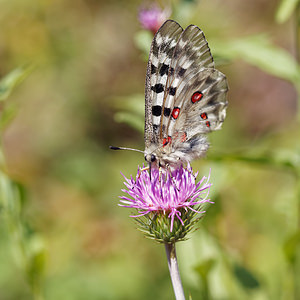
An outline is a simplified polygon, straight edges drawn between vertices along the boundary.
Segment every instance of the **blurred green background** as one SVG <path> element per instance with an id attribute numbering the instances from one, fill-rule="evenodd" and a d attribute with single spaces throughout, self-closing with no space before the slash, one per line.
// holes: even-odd
<path id="1" fill-rule="evenodd" d="M 177 247 L 180 268 L 185 292 L 194 299 L 300 299 L 300 198 L 300 140 L 297 90 L 300 91 L 300 71 L 295 57 L 300 56 L 300 15 L 299 0 L 210 1 L 173 1 L 163 2 L 79 0 L 0 0 L 0 84 L 1 132 L 0 221 L 0 300 L 37 299 L 174 299 L 163 246 L 144 238 L 129 217 L 131 211 L 117 206 L 123 183 L 122 172 L 128 177 L 144 162 L 143 156 L 134 152 L 115 152 L 108 149 L 109 144 L 144 149 L 143 138 L 144 85 L 147 59 L 152 33 L 141 28 L 138 18 L 140 7 L 150 8 L 155 4 L 171 13 L 170 17 L 185 27 L 193 22 L 204 31 L 219 69 L 227 75 L 230 89 L 227 118 L 221 131 L 210 134 L 211 147 L 206 158 L 192 163 L 201 176 L 207 175 L 211 167 L 211 197 L 215 204 L 208 207 L 199 230 L 192 234 L 188 241 L 179 243 Z"/>

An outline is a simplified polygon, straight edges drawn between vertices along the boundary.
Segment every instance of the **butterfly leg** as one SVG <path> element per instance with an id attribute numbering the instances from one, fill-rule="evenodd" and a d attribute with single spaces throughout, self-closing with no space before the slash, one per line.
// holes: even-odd
<path id="1" fill-rule="evenodd" d="M 197 177 L 198 176 L 195 176 L 193 172 L 192 172 L 186 168 L 185 168 L 189 173 L 189 174 L 193 176 L 196 181 Z"/>
<path id="2" fill-rule="evenodd" d="M 166 164 L 166 168 L 168 171 L 170 175 L 172 181 L 175 187 L 179 192 L 180 190 L 176 184 L 174 177 L 172 175 L 171 169 L 169 164 Z"/>
<path id="3" fill-rule="evenodd" d="M 138 173 L 137 178 L 136 180 L 140 178 L 141 174 L 141 172 L 145 171 L 146 170 L 150 170 L 150 166 L 145 167 L 140 169 L 138 169 Z M 150 181 L 151 179 L 151 171 L 150 173 Z M 133 186 L 132 188 L 133 190 L 135 186 Z"/>
<path id="4" fill-rule="evenodd" d="M 138 170 L 138 175 L 137 179 L 139 179 L 141 175 L 141 171 L 142 172 L 146 170 L 150 170 L 150 166 L 149 166 L 142 168 Z M 151 174 L 150 175 L 151 177 Z"/>
<path id="5" fill-rule="evenodd" d="M 141 169 L 139 169 L 139 175 L 140 175 L 142 171 L 148 170 L 151 168 L 148 166 L 146 167 L 145 167 Z"/>
<path id="6" fill-rule="evenodd" d="M 159 183 L 161 184 L 162 171 L 162 167 L 160 165 L 159 170 Z"/>
<path id="7" fill-rule="evenodd" d="M 141 169 L 139 169 L 138 175 L 138 179 L 140 176 L 142 171 L 149 170 L 150 180 L 151 182 L 151 164 L 148 165 L 148 166 Z"/>

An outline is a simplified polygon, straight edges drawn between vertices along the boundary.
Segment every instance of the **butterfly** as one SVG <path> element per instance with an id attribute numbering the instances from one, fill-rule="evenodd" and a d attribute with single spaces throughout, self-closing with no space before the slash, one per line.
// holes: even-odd
<path id="1" fill-rule="evenodd" d="M 209 147 L 206 134 L 212 131 L 220 129 L 225 118 L 227 103 L 226 96 L 228 89 L 227 81 L 224 74 L 215 69 L 212 55 L 203 31 L 195 25 L 190 25 L 184 30 L 176 21 L 167 20 L 156 33 L 152 42 L 147 67 L 145 89 L 145 128 L 144 132 L 145 144 L 145 159 L 150 168 L 155 167 L 163 169 L 176 168 L 193 160 L 204 156 Z M 142 151 L 128 148 L 112 147 L 110 149 L 124 149 Z"/>
<path id="2" fill-rule="evenodd" d="M 225 118 L 227 103 L 226 97 L 228 86 L 225 75 L 215 69 L 212 55 L 203 31 L 195 25 L 188 26 L 185 30 L 176 22 L 172 20 L 167 20 L 156 33 L 152 41 L 147 68 L 145 90 L 145 128 L 144 132 L 145 142 L 145 159 L 150 166 L 165 167 L 175 167 L 189 162 L 194 159 L 204 156 L 209 147 L 206 134 L 212 131 L 220 129 Z"/>

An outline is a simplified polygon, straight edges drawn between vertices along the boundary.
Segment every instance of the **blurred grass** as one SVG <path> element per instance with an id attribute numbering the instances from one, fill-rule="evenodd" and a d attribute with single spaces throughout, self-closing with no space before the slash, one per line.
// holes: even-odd
<path id="1" fill-rule="evenodd" d="M 117 206 L 123 180 L 120 171 L 127 176 L 135 173 L 143 158 L 141 154 L 109 151 L 108 145 L 125 146 L 143 149 L 143 128 L 145 60 L 151 38 L 148 32 L 142 31 L 136 18 L 141 1 L 59 1 L 1 1 L 0 22 L 0 78 L 5 78 L 0 82 L 1 114 L 2 145 L 6 163 L 1 169 L 2 182 L 22 193 L 19 187 L 26 188 L 26 197 L 8 198 L 3 185 L 0 212 L 0 300 L 32 299 L 32 291 L 26 281 L 35 280 L 45 299 L 173 299 L 164 251 L 161 246 L 143 238 L 128 216 L 130 212 Z M 232 2 L 206 1 L 172 1 L 173 17 L 184 26 L 193 23 L 203 29 L 220 67 L 228 78 L 230 89 L 228 114 L 222 130 L 210 135 L 211 148 L 206 159 L 193 162 L 193 167 L 205 176 L 212 167 L 212 198 L 215 204 L 210 206 L 199 230 L 187 241 L 178 245 L 179 263 L 186 292 L 190 291 L 193 299 L 200 299 L 204 292 L 206 299 L 297 299 L 297 280 L 299 272 L 299 169 L 300 137 L 297 116 L 297 95 L 295 91 L 299 86 L 299 68 L 294 58 L 292 22 L 286 22 L 292 15 L 296 2 L 285 0 L 280 4 L 270 1 Z M 8 225 L 7 207 L 14 204 L 20 205 L 13 221 L 23 235 L 28 266 L 25 273 L 13 254 L 18 250 Z M 24 67 L 29 61 L 35 65 L 35 69 Z"/>

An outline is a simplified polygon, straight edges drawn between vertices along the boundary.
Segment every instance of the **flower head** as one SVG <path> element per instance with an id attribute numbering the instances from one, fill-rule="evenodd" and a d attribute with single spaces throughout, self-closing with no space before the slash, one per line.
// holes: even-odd
<path id="1" fill-rule="evenodd" d="M 145 29 L 152 31 L 154 34 L 158 30 L 163 23 L 170 15 L 170 10 L 168 9 L 163 10 L 159 8 L 160 7 L 154 5 L 150 8 L 146 9 L 147 8 L 141 8 L 139 12 L 139 16 L 138 17 L 142 27 Z"/>
<path id="2" fill-rule="evenodd" d="M 130 216 L 137 218 L 140 228 L 147 236 L 155 239 L 161 242 L 169 243 L 184 239 L 185 235 L 194 227 L 192 226 L 199 218 L 199 214 L 204 213 L 201 209 L 203 203 L 208 202 L 213 203 L 207 198 L 211 184 L 208 177 L 204 177 L 198 182 L 196 182 L 197 173 L 193 175 L 192 168 L 188 165 L 185 169 L 183 166 L 171 172 L 167 171 L 162 172 L 157 169 L 151 169 L 151 174 L 146 170 L 139 169 L 135 181 L 132 177 L 128 179 L 124 176 L 125 180 L 124 184 L 128 188 L 121 190 L 128 195 L 120 197 L 120 206 L 137 209 L 137 215 Z"/>

